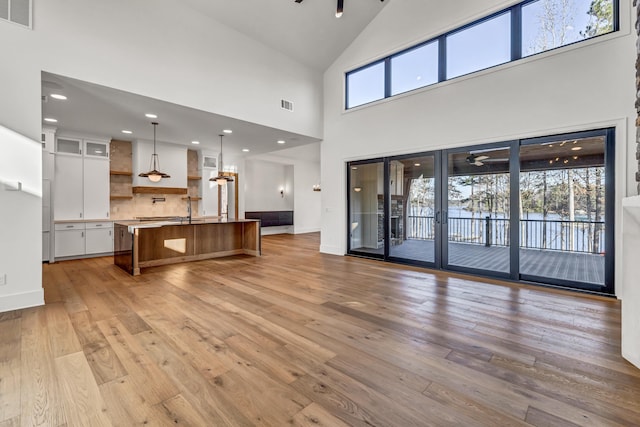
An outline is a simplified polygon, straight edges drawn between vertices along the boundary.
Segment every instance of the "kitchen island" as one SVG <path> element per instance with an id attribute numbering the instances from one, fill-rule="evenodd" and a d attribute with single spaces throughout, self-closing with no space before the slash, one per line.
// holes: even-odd
<path id="1" fill-rule="evenodd" d="M 133 275 L 139 275 L 142 268 L 243 254 L 255 256 L 261 255 L 260 221 L 250 220 L 199 219 L 190 221 L 186 218 L 177 218 L 171 220 L 149 221 L 118 221 L 114 223 L 114 264 Z"/>

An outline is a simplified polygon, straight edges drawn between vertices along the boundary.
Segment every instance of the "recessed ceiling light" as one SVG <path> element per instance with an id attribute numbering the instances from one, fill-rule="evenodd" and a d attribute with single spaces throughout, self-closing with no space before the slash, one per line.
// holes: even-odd
<path id="1" fill-rule="evenodd" d="M 192 141 L 192 145 L 193 144 L 197 145 L 201 143 L 198 141 L 194 141 L 196 140 Z"/>
<path id="2" fill-rule="evenodd" d="M 227 134 L 231 134 L 233 131 L 229 129 L 224 129 L 223 132 Z"/>
<path id="3" fill-rule="evenodd" d="M 44 121 L 52 123 L 57 123 L 58 121 L 57 119 L 51 118 L 44 118 Z"/>
<path id="4" fill-rule="evenodd" d="M 151 113 L 147 113 L 146 112 L 145 117 L 154 119 L 158 117 L 156 114 Z"/>
<path id="5" fill-rule="evenodd" d="M 280 144 L 284 144 L 287 143 L 283 140 L 278 140 L 277 143 Z"/>
<path id="6" fill-rule="evenodd" d="M 133 132 L 129 130 L 122 130 L 121 132 L 124 134 L 132 134 Z"/>
<path id="7" fill-rule="evenodd" d="M 574 151 L 578 151 L 582 149 L 582 147 L 578 146 L 574 146 L 576 147 L 572 147 L 571 150 Z"/>
<path id="8" fill-rule="evenodd" d="M 245 148 L 241 150 L 244 152 L 248 152 L 251 150 L 249 149 Z"/>
<path id="9" fill-rule="evenodd" d="M 355 165 L 354 167 L 353 165 L 352 170 L 357 170 L 358 169 Z"/>
<path id="10" fill-rule="evenodd" d="M 420 163 L 416 163 L 415 162 L 414 166 L 418 167 L 422 165 Z"/>
<path id="11" fill-rule="evenodd" d="M 59 94 L 51 94 L 50 96 L 55 99 L 60 100 L 67 100 L 67 97 L 63 95 Z"/>

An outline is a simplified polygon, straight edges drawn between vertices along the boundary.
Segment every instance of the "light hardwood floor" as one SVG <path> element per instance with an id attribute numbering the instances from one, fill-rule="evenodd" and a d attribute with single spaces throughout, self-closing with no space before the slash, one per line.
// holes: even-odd
<path id="1" fill-rule="evenodd" d="M 489 281 L 353 258 L 318 254 L 319 235 L 265 236 L 262 258 L 243 256 L 146 269 L 135 279 L 113 266 L 111 257 L 43 265 L 46 306 L 0 314 L 0 426 L 98 426 L 171 425 L 208 426 L 566 426 L 640 426 L 640 371 L 620 358 L 620 304 L 614 300 Z"/>

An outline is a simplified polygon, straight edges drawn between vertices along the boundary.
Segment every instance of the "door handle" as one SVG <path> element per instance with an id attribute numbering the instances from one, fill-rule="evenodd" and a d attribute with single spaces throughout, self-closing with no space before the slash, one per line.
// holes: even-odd
<path id="1" fill-rule="evenodd" d="M 443 211 L 443 224 L 446 224 L 448 219 L 447 211 Z"/>
<path id="2" fill-rule="evenodd" d="M 437 211 L 435 214 L 435 223 L 438 224 L 440 223 L 440 211 Z"/>

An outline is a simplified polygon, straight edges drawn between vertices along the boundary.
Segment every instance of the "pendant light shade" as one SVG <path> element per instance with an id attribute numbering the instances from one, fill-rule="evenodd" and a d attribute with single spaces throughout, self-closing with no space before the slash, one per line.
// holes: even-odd
<path id="1" fill-rule="evenodd" d="M 208 179 L 211 181 L 215 181 L 219 186 L 223 186 L 229 182 L 234 182 L 233 177 L 227 173 L 223 171 L 223 159 L 222 144 L 223 134 L 220 134 L 220 161 L 218 171 L 218 176 Z"/>
<path id="2" fill-rule="evenodd" d="M 156 152 L 156 128 L 158 124 L 157 122 L 152 122 L 154 133 L 153 143 L 154 143 L 153 153 L 151 158 L 150 165 L 151 170 L 149 172 L 141 173 L 137 176 L 147 178 L 152 182 L 159 182 L 163 178 L 170 178 L 170 175 L 159 171 L 159 160 L 158 156 Z"/>

